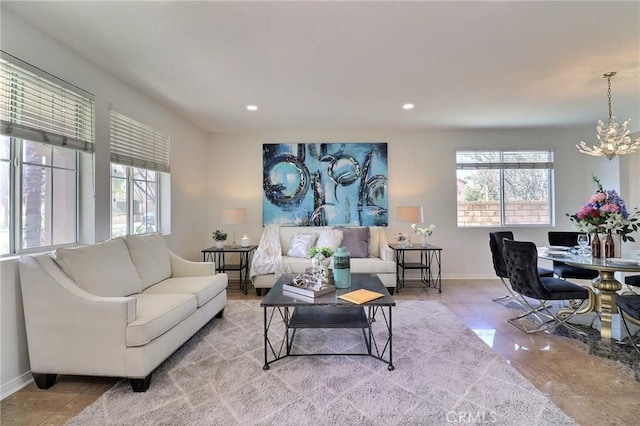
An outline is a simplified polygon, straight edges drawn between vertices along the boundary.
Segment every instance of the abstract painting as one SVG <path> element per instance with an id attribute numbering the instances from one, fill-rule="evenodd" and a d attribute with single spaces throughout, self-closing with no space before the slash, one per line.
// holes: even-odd
<path id="1" fill-rule="evenodd" d="M 388 225 L 388 203 L 387 190 L 388 172 L 386 143 L 295 143 L 291 144 L 263 144 L 263 225 L 277 224 L 285 226 L 317 226 L 340 225 L 383 226 Z"/>

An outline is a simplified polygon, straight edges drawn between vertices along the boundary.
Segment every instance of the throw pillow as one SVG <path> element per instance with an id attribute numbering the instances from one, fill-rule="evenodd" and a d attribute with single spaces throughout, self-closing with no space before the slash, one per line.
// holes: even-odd
<path id="1" fill-rule="evenodd" d="M 318 238 L 315 244 L 316 247 L 327 247 L 331 248 L 334 252 L 341 246 L 343 239 L 343 234 L 341 230 L 337 229 L 329 229 L 320 231 Z"/>
<path id="2" fill-rule="evenodd" d="M 302 258 L 310 258 L 310 250 L 314 245 L 318 237 L 318 234 L 314 232 L 315 233 L 302 233 L 296 234 L 292 236 L 287 256 L 291 257 Z"/>
<path id="3" fill-rule="evenodd" d="M 365 258 L 369 257 L 369 231 L 368 227 L 359 227 L 355 228 L 341 228 L 343 235 L 342 245 L 349 253 L 351 258 Z"/>
<path id="4" fill-rule="evenodd" d="M 54 260 L 67 275 L 75 282 L 77 286 L 94 295 L 108 297 L 122 297 L 141 292 L 142 285 L 123 238 L 119 237 L 108 241 L 74 248 L 58 248 L 55 252 Z"/>

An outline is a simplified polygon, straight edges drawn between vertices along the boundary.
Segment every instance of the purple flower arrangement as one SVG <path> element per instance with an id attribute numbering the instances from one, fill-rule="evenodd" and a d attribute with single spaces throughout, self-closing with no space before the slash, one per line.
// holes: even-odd
<path id="1" fill-rule="evenodd" d="M 570 220 L 575 223 L 578 230 L 588 233 L 599 232 L 609 232 L 621 235 L 623 241 L 635 241 L 629 234 L 636 231 L 639 226 L 637 222 L 640 217 L 640 213 L 637 209 L 632 215 L 629 214 L 624 201 L 615 190 L 604 190 L 600 181 L 596 176 L 592 177 L 597 189 L 596 192 L 592 195 L 587 203 L 581 207 L 577 213 L 572 215 L 567 214 Z"/>

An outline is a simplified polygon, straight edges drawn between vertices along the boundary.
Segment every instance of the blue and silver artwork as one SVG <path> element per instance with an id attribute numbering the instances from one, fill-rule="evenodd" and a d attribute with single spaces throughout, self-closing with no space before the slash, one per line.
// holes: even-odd
<path id="1" fill-rule="evenodd" d="M 388 226 L 388 201 L 387 190 L 388 172 L 386 143 L 301 143 L 297 144 L 263 144 L 263 226 L 274 224 L 296 226 L 357 225 L 366 226 Z"/>

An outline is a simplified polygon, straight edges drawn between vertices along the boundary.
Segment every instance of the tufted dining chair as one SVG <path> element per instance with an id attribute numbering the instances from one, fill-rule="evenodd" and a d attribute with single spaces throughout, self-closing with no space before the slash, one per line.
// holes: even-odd
<path id="1" fill-rule="evenodd" d="M 507 283 L 508 277 L 503 254 L 503 240 L 505 239 L 514 240 L 514 233 L 510 231 L 502 231 L 498 232 L 489 232 L 489 242 L 494 270 L 496 274 L 500 279 L 507 290 L 508 294 L 507 295 L 492 299 L 492 301 L 499 303 L 501 302 L 514 301 L 520 304 L 519 297 L 513 293 L 510 284 Z M 538 267 L 538 272 L 540 276 L 551 277 L 553 276 L 553 271 L 542 267 Z"/>
<path id="2" fill-rule="evenodd" d="M 553 271 L 556 276 L 563 279 L 579 279 L 592 280 L 599 275 L 598 271 L 569 265 L 563 262 L 554 260 L 553 263 Z M 550 231 L 548 234 L 549 245 L 554 246 L 574 247 L 577 243 L 577 238 L 580 232 L 564 231 Z"/>
<path id="3" fill-rule="evenodd" d="M 587 333 L 566 322 L 575 315 L 582 312 L 581 308 L 588 302 L 593 301 L 593 293 L 590 288 L 580 286 L 565 280 L 554 277 L 540 277 L 537 268 L 538 254 L 536 246 L 533 242 L 504 240 L 504 256 L 508 277 L 513 291 L 523 296 L 522 300 L 526 303 L 528 310 L 523 314 L 507 321 L 525 333 L 531 333 L 553 329 L 559 325 L 563 325 L 582 335 Z M 547 301 L 574 301 L 568 304 L 569 307 L 558 310 L 554 313 L 548 305 Z M 535 322 L 535 328 L 530 328 L 521 323 L 525 319 Z M 537 300 L 541 305 L 535 307 L 530 303 L 529 299 Z"/>
<path id="4" fill-rule="evenodd" d="M 640 295 L 636 294 L 616 294 L 615 298 L 616 304 L 621 314 L 620 316 L 630 339 L 630 344 L 634 346 L 634 347 L 640 356 L 640 336 L 634 338 L 629 328 L 628 321 L 640 326 Z"/>

